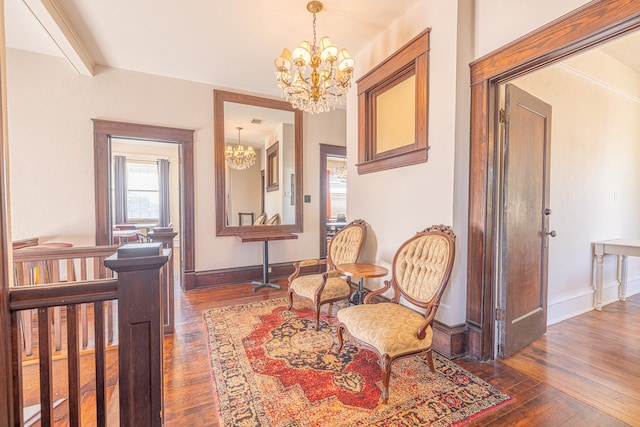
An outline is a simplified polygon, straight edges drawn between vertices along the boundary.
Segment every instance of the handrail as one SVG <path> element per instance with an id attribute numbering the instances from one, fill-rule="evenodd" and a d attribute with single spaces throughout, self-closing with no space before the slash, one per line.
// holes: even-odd
<path id="1" fill-rule="evenodd" d="M 83 282 L 61 283 L 33 286 L 13 287 L 8 289 L 9 301 L 9 306 L 11 311 L 24 310 L 67 305 L 72 304 L 91 303 L 99 301 L 105 301 L 117 299 L 117 295 L 118 279 L 101 279 L 97 280 Z"/>
<path id="2" fill-rule="evenodd" d="M 28 246 L 28 251 L 24 248 L 13 251 L 13 258 L 14 262 L 19 262 L 45 260 L 58 260 L 63 259 L 84 257 L 82 258 L 108 256 L 116 252 L 119 245 L 107 245 L 109 246 L 73 247 L 50 247 Z"/>

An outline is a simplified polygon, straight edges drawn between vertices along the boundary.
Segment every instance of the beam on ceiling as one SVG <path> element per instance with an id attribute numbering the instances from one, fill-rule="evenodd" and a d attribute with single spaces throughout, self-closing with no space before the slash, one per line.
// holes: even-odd
<path id="1" fill-rule="evenodd" d="M 82 75 L 93 76 L 94 72 L 95 62 L 82 41 L 71 25 L 69 21 L 55 0 L 22 0 L 24 2 L 42 26 L 78 73 Z"/>

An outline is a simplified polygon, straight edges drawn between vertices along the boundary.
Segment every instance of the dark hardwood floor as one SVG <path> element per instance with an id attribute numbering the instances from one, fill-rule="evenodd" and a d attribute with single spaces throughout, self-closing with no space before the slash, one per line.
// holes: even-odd
<path id="1" fill-rule="evenodd" d="M 640 426 L 640 320 L 640 294 L 623 301 L 605 306 L 602 312 L 591 312 L 549 327 L 546 335 L 508 359 L 482 363 L 464 359 L 455 362 L 516 399 L 512 402 L 471 422 L 472 426 Z M 262 289 L 254 294 L 249 284 L 184 292 L 177 287 L 175 295 L 175 334 L 165 338 L 165 426 L 218 426 L 216 404 L 213 392 L 202 311 L 208 308 L 239 304 L 285 296 L 284 290 Z"/>

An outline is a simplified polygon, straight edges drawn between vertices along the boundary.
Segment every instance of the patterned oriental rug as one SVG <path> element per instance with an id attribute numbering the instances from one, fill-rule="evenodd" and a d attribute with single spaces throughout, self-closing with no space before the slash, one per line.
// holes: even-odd
<path id="1" fill-rule="evenodd" d="M 208 336 L 212 375 L 219 405 L 220 424 L 224 426 L 270 426 L 274 427 L 331 426 L 454 426 L 461 425 L 509 402 L 510 397 L 434 352 L 435 374 L 430 372 L 423 355 L 396 360 L 392 367 L 389 401 L 386 405 L 379 403 L 381 378 L 376 356 L 372 351 L 358 349 L 347 340 L 341 352 L 336 351 L 335 319 L 322 312 L 320 332 L 314 330 L 314 314 L 310 305 L 295 300 L 293 311 L 286 311 L 286 298 L 241 305 L 205 310 L 203 315 Z"/>

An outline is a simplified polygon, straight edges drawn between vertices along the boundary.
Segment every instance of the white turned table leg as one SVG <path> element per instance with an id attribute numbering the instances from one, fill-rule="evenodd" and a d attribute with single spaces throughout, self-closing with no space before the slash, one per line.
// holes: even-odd
<path id="1" fill-rule="evenodd" d="M 596 267 L 595 280 L 596 283 L 595 288 L 595 309 L 601 312 L 602 308 L 603 279 L 603 245 L 599 244 L 594 244 L 594 251 Z"/>

